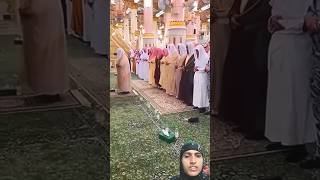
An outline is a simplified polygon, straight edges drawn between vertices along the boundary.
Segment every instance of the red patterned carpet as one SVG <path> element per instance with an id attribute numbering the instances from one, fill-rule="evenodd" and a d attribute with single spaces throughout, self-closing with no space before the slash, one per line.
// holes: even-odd
<path id="1" fill-rule="evenodd" d="M 151 86 L 146 82 L 142 80 L 132 80 L 132 87 L 149 102 L 156 109 L 161 113 L 159 114 L 168 114 L 181 112 L 190 111 L 192 110 L 192 107 L 187 107 L 184 103 L 172 96 L 167 95 L 163 90 L 158 89 Z"/>

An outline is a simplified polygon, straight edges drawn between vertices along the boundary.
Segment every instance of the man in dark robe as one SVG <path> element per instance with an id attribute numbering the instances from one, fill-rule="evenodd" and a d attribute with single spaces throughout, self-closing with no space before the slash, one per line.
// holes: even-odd
<path id="1" fill-rule="evenodd" d="M 229 14 L 232 29 L 231 34 L 231 38 L 223 78 L 223 87 L 221 103 L 222 112 L 222 117 L 226 120 L 232 121 L 239 125 L 239 130 L 245 133 L 246 137 L 249 139 L 259 139 L 264 138 L 266 101 L 267 79 L 267 63 L 268 47 L 271 36 L 267 29 L 268 21 L 271 12 L 271 8 L 268 0 L 236 0 L 233 5 Z"/>
<path id="2" fill-rule="evenodd" d="M 160 70 L 161 60 L 163 58 L 164 54 L 162 49 L 158 48 L 156 48 L 156 52 L 155 67 L 155 74 L 154 72 L 155 83 L 159 89 L 162 86 L 159 83 L 161 72 Z"/>
<path id="3" fill-rule="evenodd" d="M 194 71 L 195 62 L 194 64 L 195 59 L 193 53 L 194 46 L 193 43 L 187 43 L 187 57 L 184 63 L 185 65 L 183 69 L 182 70 L 182 74 L 181 78 L 179 91 L 180 97 L 183 102 L 189 106 L 192 106 L 193 98 L 193 89 L 194 73 L 193 69 Z"/>

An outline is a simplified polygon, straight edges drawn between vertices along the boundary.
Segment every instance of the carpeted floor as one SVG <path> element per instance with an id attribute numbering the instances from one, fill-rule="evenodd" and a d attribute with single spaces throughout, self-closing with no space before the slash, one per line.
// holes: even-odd
<path id="1" fill-rule="evenodd" d="M 265 148 L 266 145 L 270 144 L 270 142 L 266 140 L 258 140 L 260 141 L 253 140 L 249 140 L 245 139 L 243 135 L 241 133 L 235 132 L 232 131 L 232 126 L 215 118 L 211 118 L 212 122 L 213 123 L 211 137 L 214 140 L 212 141 L 213 147 L 211 152 L 212 154 L 212 159 L 228 158 L 229 157 L 241 155 L 246 155 L 254 153 L 262 153 L 267 151 Z"/>
<path id="2" fill-rule="evenodd" d="M 159 110 L 160 114 L 166 114 L 182 112 L 188 111 L 192 111 L 192 107 L 190 107 L 185 104 L 181 101 L 177 99 L 173 96 L 170 96 L 167 94 L 162 90 L 153 87 L 146 82 L 142 80 L 133 80 L 132 83 L 133 88 L 140 94 L 148 101 L 152 104 L 152 106 Z"/>
<path id="3" fill-rule="evenodd" d="M 127 97 L 111 97 L 111 114 L 110 112 L 111 124 L 110 132 L 111 140 L 110 148 L 111 160 L 111 179 L 121 179 L 125 178 L 132 179 L 169 179 L 170 176 L 177 175 L 179 171 L 179 160 L 178 156 L 181 145 L 188 140 L 194 140 L 200 143 L 203 147 L 205 153 L 205 157 L 208 162 L 209 158 L 209 116 L 200 115 L 196 111 L 166 115 L 157 117 L 158 113 L 148 105 L 148 102 L 136 96 Z M 179 133 L 179 138 L 177 142 L 170 144 L 158 139 L 158 135 L 160 128 L 168 127 L 172 130 Z M 185 117 L 200 116 L 200 123 L 192 125 L 185 121 Z"/>
<path id="4" fill-rule="evenodd" d="M 85 108 L 79 108 L 77 109 L 29 113 L 6 115 L 0 115 L 0 170 L 0 179 L 13 179 L 36 180 L 47 179 L 45 180 L 68 179 L 95 179 L 100 180 L 107 179 L 108 170 L 107 161 L 107 149 L 108 137 L 105 130 L 98 125 L 95 121 L 95 111 Z"/>
<path id="5" fill-rule="evenodd" d="M 305 170 L 301 169 L 297 163 L 286 163 L 285 158 L 287 153 L 282 152 L 280 153 L 267 154 L 265 155 L 248 157 L 244 158 L 239 158 L 221 161 L 216 162 L 212 162 L 213 172 L 212 179 L 217 180 L 256 180 L 259 178 L 264 178 L 268 177 L 279 176 L 283 177 L 283 180 L 320 180 L 320 170 Z"/>

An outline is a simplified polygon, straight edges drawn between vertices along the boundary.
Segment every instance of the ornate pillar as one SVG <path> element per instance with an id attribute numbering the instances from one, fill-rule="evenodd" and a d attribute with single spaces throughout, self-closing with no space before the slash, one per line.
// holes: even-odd
<path id="1" fill-rule="evenodd" d="M 167 12 L 169 13 L 165 13 L 164 16 L 164 21 L 165 25 L 164 23 L 165 26 L 164 39 L 165 44 L 169 44 L 170 42 L 169 30 L 168 32 L 169 28 L 171 19 L 171 13 Z"/>
<path id="2" fill-rule="evenodd" d="M 186 27 L 184 19 L 184 0 L 172 0 L 171 18 L 168 30 L 169 42 L 176 45 L 180 43 L 185 43 L 186 39 Z"/>
<path id="3" fill-rule="evenodd" d="M 155 46 L 156 34 L 154 33 L 153 26 L 153 0 L 144 0 L 144 29 L 145 31 L 143 35 L 143 46 L 146 47 L 150 47 Z"/>
<path id="4" fill-rule="evenodd" d="M 137 46 L 138 38 L 139 33 L 138 33 L 137 16 L 137 8 L 138 7 L 134 6 L 129 7 L 131 8 L 130 17 L 131 21 L 130 23 L 131 29 L 130 33 L 131 37 L 130 38 L 132 45 L 136 47 Z"/>
<path id="5" fill-rule="evenodd" d="M 129 21 L 128 16 L 125 16 L 124 19 L 124 26 L 123 30 L 124 34 L 124 38 L 125 42 L 130 42 L 130 38 L 129 34 L 130 36 L 129 27 Z"/>
<path id="6" fill-rule="evenodd" d="M 186 41 L 191 42 L 189 41 L 193 42 L 198 43 L 198 39 L 200 31 L 200 16 L 195 16 L 197 15 L 193 12 L 189 12 L 188 15 L 187 33 L 187 36 Z"/>

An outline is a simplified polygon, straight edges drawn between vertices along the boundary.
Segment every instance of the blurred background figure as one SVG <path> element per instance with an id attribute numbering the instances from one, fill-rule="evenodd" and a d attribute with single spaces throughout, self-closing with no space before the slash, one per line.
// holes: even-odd
<path id="1" fill-rule="evenodd" d="M 68 85 L 67 68 L 68 64 L 66 59 L 65 34 L 63 17 L 63 13 L 60 1 L 56 0 L 52 1 L 46 1 L 36 0 L 34 1 L 20 1 L 19 7 L 19 11 L 21 18 L 22 29 L 24 41 L 23 46 L 24 58 L 23 62 L 24 66 L 22 77 L 25 79 L 22 82 L 23 93 L 38 95 L 40 101 L 60 101 L 60 95 L 64 93 L 68 90 Z"/>
<path id="2" fill-rule="evenodd" d="M 130 92 L 131 90 L 130 80 L 131 78 L 130 66 L 128 58 L 122 48 L 118 48 L 117 51 L 117 61 L 116 65 L 117 69 L 117 77 L 118 93 L 121 94 L 126 94 Z"/>

